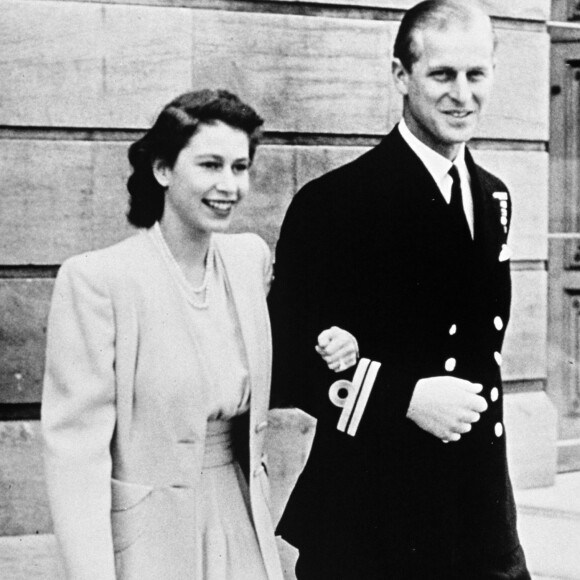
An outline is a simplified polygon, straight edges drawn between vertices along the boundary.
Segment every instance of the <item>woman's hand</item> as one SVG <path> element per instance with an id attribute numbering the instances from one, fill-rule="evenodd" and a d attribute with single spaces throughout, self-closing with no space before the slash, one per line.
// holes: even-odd
<path id="1" fill-rule="evenodd" d="M 334 326 L 324 331 L 318 336 L 318 343 L 314 348 L 327 364 L 330 370 L 337 372 L 341 372 L 355 365 L 358 358 L 358 344 L 354 336 L 339 327 Z"/>

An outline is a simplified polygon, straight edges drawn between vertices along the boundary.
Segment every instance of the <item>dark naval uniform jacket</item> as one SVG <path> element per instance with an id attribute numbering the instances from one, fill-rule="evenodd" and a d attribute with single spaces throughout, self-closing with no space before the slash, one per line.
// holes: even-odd
<path id="1" fill-rule="evenodd" d="M 466 150 L 466 163 L 470 173 L 474 210 L 474 239 L 466 238 L 454 222 L 448 205 L 423 164 L 395 128 L 379 145 L 356 160 L 307 184 L 294 198 L 285 217 L 277 249 L 274 281 L 269 299 L 274 341 L 273 405 L 295 405 L 317 418 L 316 434 L 309 459 L 290 498 L 277 532 L 304 553 L 321 555 L 318 578 L 476 579 L 477 563 L 512 552 L 519 545 L 513 496 L 507 466 L 502 407 L 501 350 L 510 310 L 510 268 L 507 241 L 512 205 L 504 183 L 477 165 Z M 413 391 L 418 379 L 448 374 L 482 384 L 488 409 L 459 442 L 446 444 L 405 417 Z M 349 331 L 358 339 L 361 359 L 357 366 L 335 375 L 313 349 L 319 333 L 333 324 Z M 473 575 L 465 576 L 466 561 L 472 562 Z M 325 572 L 331 564 L 340 574 Z"/>

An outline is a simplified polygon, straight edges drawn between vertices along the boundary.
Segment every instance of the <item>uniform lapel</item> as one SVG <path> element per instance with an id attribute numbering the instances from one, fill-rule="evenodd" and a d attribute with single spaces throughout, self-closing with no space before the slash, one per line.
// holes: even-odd
<path id="1" fill-rule="evenodd" d="M 428 170 L 420 159 L 409 146 L 400 134 L 396 127 L 381 143 L 375 151 L 381 158 L 393 160 L 389 163 L 398 168 L 396 174 L 383 171 L 380 162 L 374 165 L 385 185 L 386 190 L 399 189 L 401 194 L 412 198 L 413 203 L 428 202 L 428 206 L 440 209 L 446 207 L 446 203 L 437 185 Z"/>
<path id="2" fill-rule="evenodd" d="M 475 164 L 470 153 L 466 149 L 466 162 L 471 178 L 471 185 L 474 209 L 474 228 L 476 245 L 480 250 L 490 266 L 496 265 L 498 257 L 502 242 L 502 233 L 500 219 L 499 207 L 492 197 L 484 177 Z"/>
<path id="3" fill-rule="evenodd" d="M 396 175 L 391 175 L 391 188 L 402 198 L 399 202 L 407 208 L 405 215 L 405 233 L 413 236 L 416 253 L 415 258 L 420 271 L 429 271 L 443 259 L 453 259 L 455 239 L 453 235 L 453 225 L 448 205 L 431 174 L 420 159 L 396 130 L 388 138 L 392 137 L 389 154 L 395 156 L 397 171 Z"/>

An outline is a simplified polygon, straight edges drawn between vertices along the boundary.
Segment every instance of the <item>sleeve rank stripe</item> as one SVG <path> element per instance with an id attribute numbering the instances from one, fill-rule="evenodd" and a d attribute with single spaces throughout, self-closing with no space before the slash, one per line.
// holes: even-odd
<path id="1" fill-rule="evenodd" d="M 356 401 L 358 398 L 358 393 L 371 361 L 363 357 L 359 362 L 352 381 L 352 384 L 354 388 L 354 393 L 350 393 L 346 401 L 337 425 L 337 429 L 343 432 L 345 431 Z"/>
<path id="2" fill-rule="evenodd" d="M 357 399 L 351 420 L 347 430 L 348 435 L 355 436 L 360 422 L 376 379 L 381 363 L 373 361 L 370 365 L 365 376 L 363 384 Z"/>

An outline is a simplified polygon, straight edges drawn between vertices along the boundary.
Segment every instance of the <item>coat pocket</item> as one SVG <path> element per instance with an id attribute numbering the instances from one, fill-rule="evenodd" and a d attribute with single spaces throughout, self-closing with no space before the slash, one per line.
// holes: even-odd
<path id="1" fill-rule="evenodd" d="M 147 524 L 147 513 L 151 494 L 154 488 L 150 486 L 126 482 L 112 479 L 111 484 L 112 488 L 111 521 L 114 549 L 116 553 L 123 551 L 135 543 L 146 530 Z"/>

